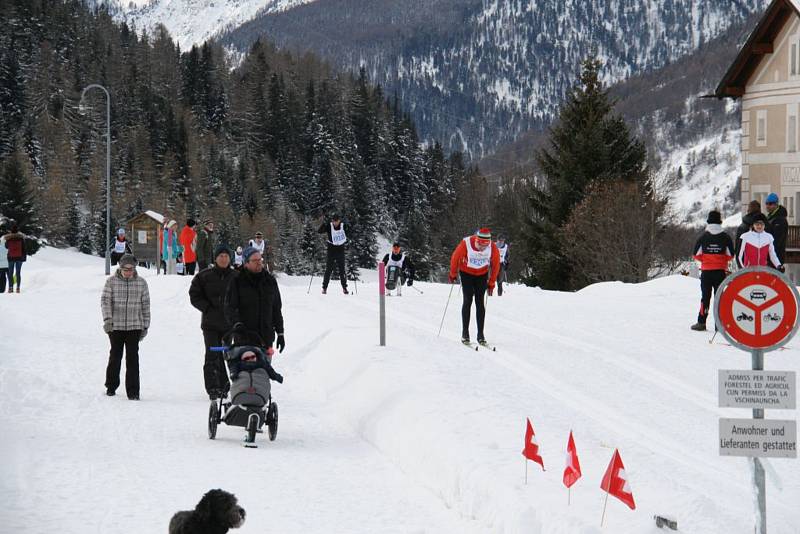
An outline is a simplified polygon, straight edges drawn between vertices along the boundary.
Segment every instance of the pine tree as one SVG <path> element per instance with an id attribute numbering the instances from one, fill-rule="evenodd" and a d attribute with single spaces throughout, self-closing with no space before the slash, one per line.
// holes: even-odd
<path id="1" fill-rule="evenodd" d="M 24 168 L 21 161 L 21 157 L 18 151 L 14 151 L 10 157 L 5 160 L 0 177 L 0 215 L 15 222 L 23 234 L 39 237 L 42 231 L 34 204 L 34 197 Z"/>
<path id="2" fill-rule="evenodd" d="M 583 62 L 579 83 L 571 90 L 565 103 L 562 107 L 556 125 L 551 128 L 549 146 L 539 151 L 536 156 L 543 182 L 532 188 L 529 200 L 534 216 L 528 222 L 525 234 L 528 263 L 534 271 L 526 282 L 550 289 L 568 289 L 571 266 L 559 243 L 558 230 L 568 219 L 573 208 L 583 200 L 586 188 L 592 183 L 619 179 L 629 181 L 643 182 L 648 179 L 645 145 L 632 136 L 629 129 L 622 119 L 612 113 L 613 103 L 599 78 L 601 62 L 593 57 Z"/>

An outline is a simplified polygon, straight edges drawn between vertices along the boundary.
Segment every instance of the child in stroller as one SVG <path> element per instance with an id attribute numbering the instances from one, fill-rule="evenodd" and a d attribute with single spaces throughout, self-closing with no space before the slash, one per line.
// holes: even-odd
<path id="1" fill-rule="evenodd" d="M 222 399 L 212 401 L 209 416 L 209 439 L 215 439 L 217 423 L 222 422 L 232 426 L 246 427 L 247 432 L 243 445 L 247 447 L 255 447 L 255 434 L 261 432 L 262 425 L 266 422 L 269 428 L 269 437 L 271 441 L 275 439 L 277 433 L 278 413 L 277 404 L 272 401 L 270 379 L 282 383 L 284 378 L 274 370 L 271 363 L 272 348 L 263 349 L 263 342 L 257 334 L 240 330 L 235 330 L 223 338 L 224 347 L 219 347 L 227 362 L 231 380 L 230 402 L 226 402 Z"/>

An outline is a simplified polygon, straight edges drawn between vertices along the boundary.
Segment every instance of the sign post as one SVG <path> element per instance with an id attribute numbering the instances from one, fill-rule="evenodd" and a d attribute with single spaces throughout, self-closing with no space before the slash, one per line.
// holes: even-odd
<path id="1" fill-rule="evenodd" d="M 385 266 L 382 261 L 378 263 L 378 270 L 379 282 L 378 286 L 379 292 L 379 300 L 380 342 L 380 346 L 386 346 L 386 328 L 385 305 Z"/>
<path id="2" fill-rule="evenodd" d="M 798 330 L 798 307 L 800 296 L 791 281 L 778 271 L 763 267 L 751 267 L 743 270 L 728 278 L 720 285 L 715 302 L 716 327 L 733 346 L 751 353 L 752 372 L 747 379 L 763 376 L 765 352 L 777 349 L 788 343 Z M 722 373 L 727 371 L 720 371 L 720 406 L 734 406 L 753 409 L 753 420 L 720 419 L 720 454 L 752 457 L 753 479 L 757 505 L 756 534 L 766 534 L 766 501 L 764 469 L 759 458 L 767 456 L 797 458 L 796 422 L 792 421 L 764 420 L 764 406 L 781 408 L 789 406 L 770 406 L 763 398 L 759 380 L 729 380 L 723 395 Z M 794 373 L 786 373 L 787 403 L 795 388 Z M 739 389 L 745 390 L 735 405 L 727 404 L 725 397 L 736 397 Z M 775 398 L 766 393 L 766 399 Z"/>

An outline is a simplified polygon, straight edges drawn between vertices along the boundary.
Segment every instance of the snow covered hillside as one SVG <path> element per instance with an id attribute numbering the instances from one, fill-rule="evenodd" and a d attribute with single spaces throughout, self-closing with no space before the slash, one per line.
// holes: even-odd
<path id="1" fill-rule="evenodd" d="M 194 45 L 199 45 L 222 31 L 235 28 L 261 13 L 276 13 L 315 0 L 95 0 L 99 3 L 110 4 L 120 18 L 136 25 L 137 29 L 145 29 L 151 32 L 159 24 L 163 24 L 183 51 Z"/>
<path id="2" fill-rule="evenodd" d="M 141 402 L 105 397 L 103 382 L 109 344 L 101 329 L 99 298 L 104 279 L 102 259 L 46 248 L 24 264 L 22 294 L 1 294 L 0 443 L 0 531 L 18 533 L 164 533 L 173 512 L 192 508 L 207 489 L 220 487 L 236 494 L 249 515 L 240 533 L 534 533 L 539 534 L 658 533 L 653 514 L 675 517 L 680 532 L 697 534 L 751 532 L 754 512 L 746 460 L 718 457 L 718 417 L 750 417 L 750 411 L 717 408 L 717 369 L 749 368 L 750 356 L 688 329 L 695 318 L 699 289 L 696 279 L 673 276 L 638 285 L 598 284 L 572 295 L 511 285 L 504 296 L 489 298 L 486 335 L 498 352 L 468 350 L 458 342 L 460 297 L 455 288 L 441 337 L 435 336 L 451 286 L 421 283 L 388 300 L 388 347 L 378 347 L 375 273 L 368 273 L 356 296 L 343 296 L 333 283 L 327 296 L 320 295 L 318 278 L 307 295 L 308 278 L 279 277 L 284 304 L 287 349 L 273 361 L 286 383 L 272 387 L 282 415 L 275 443 L 259 434 L 257 450 L 240 447 L 241 429 L 221 425 L 213 442 L 206 435 L 207 400 L 203 388 L 200 316 L 188 303 L 189 278 L 144 275 L 150 285 L 154 321 L 141 348 Z M 800 519 L 800 471 L 796 460 L 772 460 L 767 484 L 769 533 L 796 534 Z M 615 447 L 620 450 L 637 507 L 636 511 L 611 498 L 603 528 L 599 528 L 604 496 L 598 486 Z M 573 486 L 570 507 L 561 480 L 569 429 L 573 429 L 584 477 Z M 525 485 L 522 451 L 526 416 L 532 419 L 547 471 L 531 463 Z M 799 340 L 766 357 L 768 369 L 800 371 Z M 767 412 L 767 417 L 796 418 L 796 412 Z"/>

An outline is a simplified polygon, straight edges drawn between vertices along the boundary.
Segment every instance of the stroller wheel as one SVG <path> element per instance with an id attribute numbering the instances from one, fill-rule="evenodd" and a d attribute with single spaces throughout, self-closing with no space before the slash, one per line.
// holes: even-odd
<path id="1" fill-rule="evenodd" d="M 270 441 L 274 441 L 276 439 L 278 428 L 278 421 L 279 417 L 278 412 L 278 406 L 276 402 L 271 402 L 267 414 L 268 434 Z"/>
<path id="2" fill-rule="evenodd" d="M 254 413 L 251 413 L 248 418 L 246 430 L 247 434 L 246 435 L 244 446 L 247 447 L 258 447 L 255 444 L 255 439 L 258 428 L 260 424 L 260 419 L 258 415 Z"/>
<path id="3" fill-rule="evenodd" d="M 219 419 L 219 409 L 216 401 L 212 401 L 209 408 L 208 425 L 208 433 L 209 439 L 215 439 L 217 427 Z"/>

